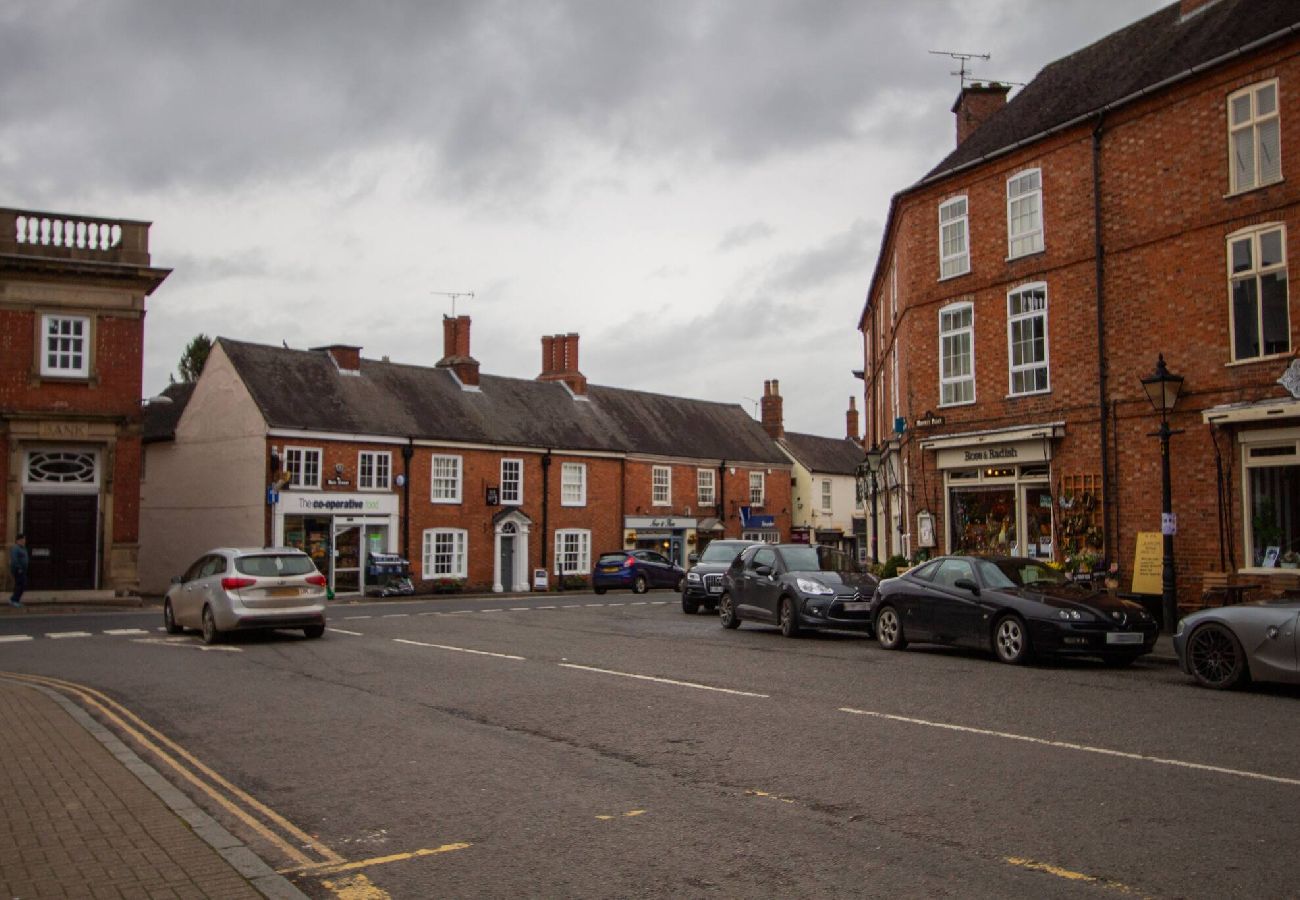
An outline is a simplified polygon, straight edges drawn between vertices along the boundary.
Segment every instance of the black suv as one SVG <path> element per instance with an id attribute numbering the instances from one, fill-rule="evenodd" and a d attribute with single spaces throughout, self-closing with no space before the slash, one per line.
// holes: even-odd
<path id="1" fill-rule="evenodd" d="M 799 544 L 756 545 L 743 551 L 731 564 L 725 576 L 719 607 L 721 623 L 725 628 L 737 628 L 744 619 L 779 625 L 784 636 L 794 637 L 804 628 L 824 628 L 871 631 L 870 603 L 879 580 L 863 570 L 852 557 L 841 551 L 825 546 Z"/>
<path id="2" fill-rule="evenodd" d="M 687 614 L 697 614 L 702 604 L 709 613 L 716 611 L 719 597 L 722 593 L 723 576 L 737 555 L 746 548 L 754 546 L 754 542 L 746 540 L 713 540 L 706 547 L 702 555 L 690 561 L 694 564 L 687 572 L 682 592 L 682 611 Z"/>

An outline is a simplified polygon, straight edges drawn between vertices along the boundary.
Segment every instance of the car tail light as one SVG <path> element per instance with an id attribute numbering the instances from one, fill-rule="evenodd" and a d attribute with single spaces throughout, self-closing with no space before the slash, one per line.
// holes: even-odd
<path id="1" fill-rule="evenodd" d="M 256 579 L 247 577 L 234 577 L 226 576 L 221 581 L 221 585 L 224 590 L 238 590 L 246 587 L 250 587 L 256 584 Z"/>
<path id="2" fill-rule="evenodd" d="M 628 556 L 622 565 L 625 568 L 631 568 L 635 563 L 635 558 L 631 556 Z"/>
<path id="3" fill-rule="evenodd" d="M 326 578 L 320 574 L 314 574 L 306 577 L 306 583 L 317 586 L 325 586 L 327 582 Z"/>

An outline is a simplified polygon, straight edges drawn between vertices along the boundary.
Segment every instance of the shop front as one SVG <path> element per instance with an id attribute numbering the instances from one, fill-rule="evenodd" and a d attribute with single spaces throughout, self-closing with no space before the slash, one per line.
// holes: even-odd
<path id="1" fill-rule="evenodd" d="M 943 474 L 945 523 L 940 552 L 981 555 L 1011 555 L 1053 559 L 1054 511 L 1050 466 L 1053 439 L 1063 433 L 1062 425 L 1048 425 L 1037 428 L 931 438 L 922 443 L 924 449 L 935 451 L 936 466 Z"/>
<path id="2" fill-rule="evenodd" d="M 335 595 L 365 594 L 371 586 L 367 573 L 370 554 L 396 553 L 399 532 L 398 501 L 396 494 L 364 494 L 285 492 L 275 506 L 274 521 L 275 543 L 302 549 L 313 559 Z"/>
<path id="3" fill-rule="evenodd" d="M 626 516 L 624 522 L 625 546 L 630 549 L 646 549 L 656 551 L 679 565 L 686 565 L 687 553 L 694 552 L 698 539 L 698 519 L 691 517 L 648 517 Z"/>

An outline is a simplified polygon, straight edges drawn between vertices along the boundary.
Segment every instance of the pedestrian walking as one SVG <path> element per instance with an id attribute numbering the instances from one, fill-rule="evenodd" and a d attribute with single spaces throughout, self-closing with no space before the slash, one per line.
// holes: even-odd
<path id="1" fill-rule="evenodd" d="M 24 533 L 19 533 L 10 551 L 9 565 L 14 581 L 14 590 L 9 601 L 10 605 L 17 608 L 23 608 L 21 599 L 26 587 L 29 555 L 26 545 L 26 538 Z"/>

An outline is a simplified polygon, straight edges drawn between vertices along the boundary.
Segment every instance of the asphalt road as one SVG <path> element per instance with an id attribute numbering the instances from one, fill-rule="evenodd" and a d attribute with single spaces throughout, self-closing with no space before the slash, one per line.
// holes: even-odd
<path id="1" fill-rule="evenodd" d="M 1173 667 L 1153 664 L 1117 672 L 1087 661 L 1013 669 L 974 653 L 918 648 L 891 655 L 859 636 L 831 634 L 789 639 L 761 625 L 725 632 L 713 616 L 685 616 L 673 594 L 658 592 L 343 605 L 331 610 L 330 631 L 316 642 L 292 634 L 239 637 L 217 649 L 162 634 L 157 611 L 15 616 L 0 620 L 0 670 L 50 676 L 103 692 L 98 713 L 161 770 L 310 895 L 321 897 L 543 896 L 616 897 L 1023 896 L 1280 897 L 1296 895 L 1293 867 L 1300 844 L 1300 690 L 1270 688 L 1227 694 L 1198 689 Z"/>

